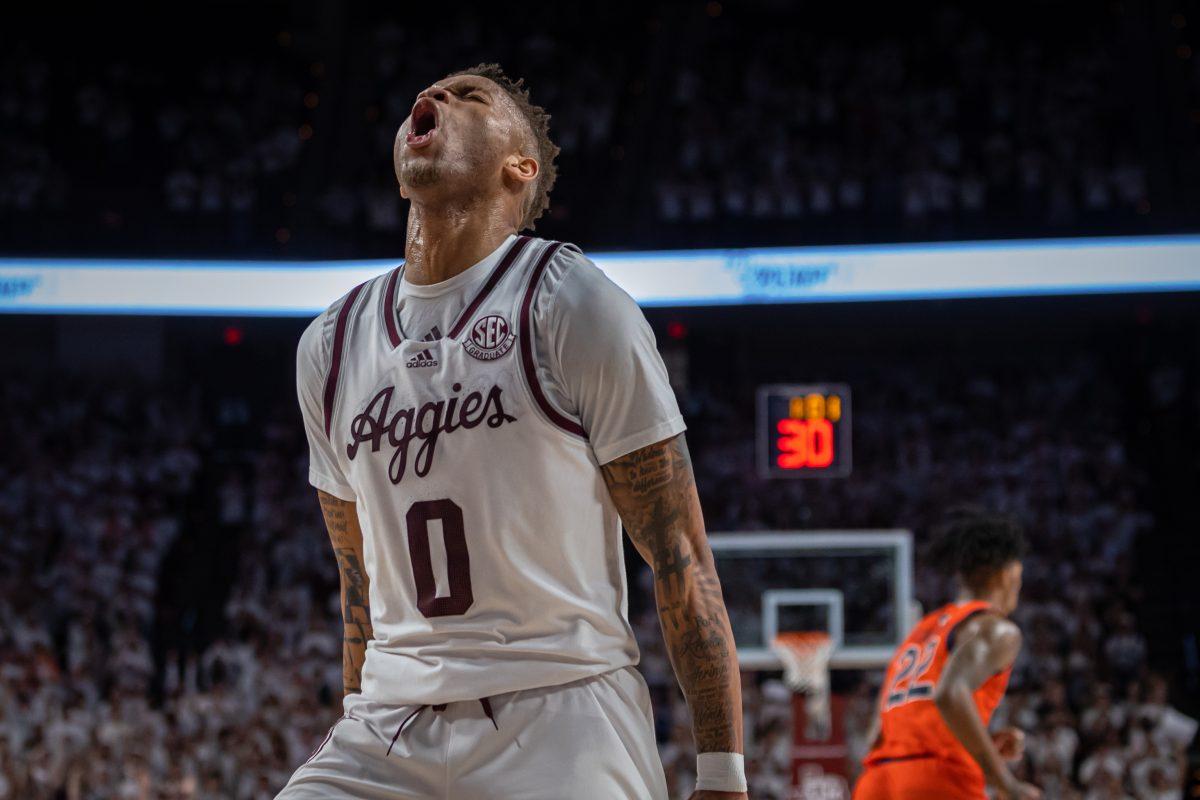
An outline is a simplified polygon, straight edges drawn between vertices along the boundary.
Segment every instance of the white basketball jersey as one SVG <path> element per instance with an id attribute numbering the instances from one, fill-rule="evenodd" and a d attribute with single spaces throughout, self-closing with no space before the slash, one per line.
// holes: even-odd
<path id="1" fill-rule="evenodd" d="M 440 340 L 403 339 L 394 314 L 400 267 L 356 288 L 331 309 L 326 328 L 333 328 L 328 370 L 320 399 L 332 458 L 354 493 L 362 531 L 374 638 L 369 644 L 361 679 L 363 695 L 385 703 L 443 703 L 568 682 L 637 663 L 637 647 L 626 616 L 626 592 L 620 522 L 583 427 L 552 406 L 538 382 L 530 315 L 539 282 L 551 258 L 562 248 L 579 253 L 576 247 L 523 236 L 514 238 L 470 303 Z"/>

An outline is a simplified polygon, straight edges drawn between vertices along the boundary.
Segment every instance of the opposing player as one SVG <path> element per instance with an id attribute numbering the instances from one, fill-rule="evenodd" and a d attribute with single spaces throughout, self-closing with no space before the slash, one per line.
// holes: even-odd
<path id="1" fill-rule="evenodd" d="M 873 745 L 854 793 L 854 800 L 983 800 L 986 781 L 1001 798 L 1040 798 L 1039 789 L 1016 779 L 1005 763 L 1021 758 L 1025 739 L 1018 729 L 1008 729 L 993 736 L 987 730 L 989 719 L 1003 696 L 1022 642 L 1019 628 L 1007 618 L 1016 609 L 1021 584 L 1024 537 L 1016 522 L 969 511 L 953 514 L 935 541 L 934 558 L 956 575 L 961 587 L 958 599 L 926 616 L 901 644 L 886 673 L 872 735 Z"/>
<path id="2" fill-rule="evenodd" d="M 638 307 L 574 246 L 521 235 L 545 211 L 556 172 L 546 113 L 494 63 L 451 74 L 421 92 L 395 139 L 394 160 L 400 193 L 410 201 L 404 265 L 356 287 L 317 318 L 303 335 L 298 352 L 298 391 L 310 447 L 310 482 L 316 487 L 339 567 L 344 624 L 344 715 L 279 796 L 287 800 L 357 798 L 655 799 L 667 797 L 646 685 L 634 668 L 639 654 L 628 620 L 620 521 L 653 569 L 660 619 L 675 671 L 691 710 L 699 760 L 697 798 L 745 798 L 739 674 L 732 634 L 703 524 L 680 415 L 650 330 Z"/>

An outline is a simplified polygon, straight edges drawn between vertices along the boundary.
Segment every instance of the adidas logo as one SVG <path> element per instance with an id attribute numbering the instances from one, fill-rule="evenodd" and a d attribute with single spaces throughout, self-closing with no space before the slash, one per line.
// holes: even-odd
<path id="1" fill-rule="evenodd" d="M 426 349 L 418 353 L 406 362 L 406 368 L 433 367 L 438 366 L 439 362 L 433 355 L 430 350 Z M 426 335 L 422 341 L 435 341 L 441 337 L 441 333 L 436 324 Z"/>
<path id="2" fill-rule="evenodd" d="M 438 366 L 438 362 L 428 350 L 422 350 L 403 365 L 407 367 L 434 367 Z M 435 342 L 442 337 L 442 331 L 438 331 L 438 326 L 434 325 L 432 330 L 426 334 L 422 342 Z"/>
<path id="3" fill-rule="evenodd" d="M 431 367 L 436 367 L 439 363 L 429 350 L 422 350 L 406 362 L 406 368 Z"/>

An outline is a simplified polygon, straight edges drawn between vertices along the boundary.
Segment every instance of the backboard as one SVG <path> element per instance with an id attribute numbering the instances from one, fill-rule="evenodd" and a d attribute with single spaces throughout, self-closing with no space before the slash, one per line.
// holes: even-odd
<path id="1" fill-rule="evenodd" d="M 885 666 L 918 617 L 912 595 L 913 565 L 911 533 L 904 530 L 875 530 L 867 531 L 801 531 L 738 533 L 716 533 L 709 536 L 733 628 L 743 669 L 779 669 L 783 667 L 769 647 L 775 632 L 818 630 L 829 632 L 835 643 L 830 665 L 834 669 L 859 669 Z"/>

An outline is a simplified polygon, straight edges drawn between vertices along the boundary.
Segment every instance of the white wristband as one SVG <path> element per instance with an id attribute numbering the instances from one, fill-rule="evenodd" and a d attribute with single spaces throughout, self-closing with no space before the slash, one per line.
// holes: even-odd
<path id="1" fill-rule="evenodd" d="M 697 755 L 697 776 L 696 791 L 747 792 L 747 786 L 743 754 L 739 753 L 711 752 Z"/>

